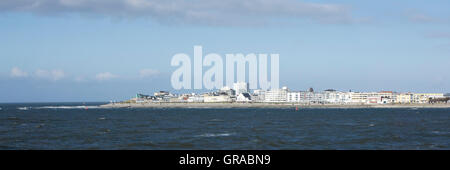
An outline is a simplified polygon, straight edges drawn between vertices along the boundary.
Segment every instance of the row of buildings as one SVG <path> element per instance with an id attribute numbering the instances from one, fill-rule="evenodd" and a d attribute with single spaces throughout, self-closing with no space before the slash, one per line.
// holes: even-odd
<path id="1" fill-rule="evenodd" d="M 191 93 L 189 94 L 181 94 L 177 95 L 164 91 L 157 92 L 152 96 L 139 94 L 131 101 L 138 102 L 175 102 L 212 103 L 216 102 L 225 103 L 239 102 L 272 103 L 287 103 L 310 104 L 395 104 L 393 103 L 405 104 L 439 102 L 448 102 L 450 96 L 442 93 L 398 93 L 390 91 L 372 92 L 342 92 L 331 89 L 319 92 L 315 92 L 312 88 L 306 91 L 292 91 L 285 87 L 278 89 L 274 89 L 266 91 L 262 90 L 253 90 L 251 94 L 249 88 L 249 84 L 244 82 L 239 82 L 234 84 L 232 88 L 228 87 L 224 87 L 216 91 L 200 94 Z"/>

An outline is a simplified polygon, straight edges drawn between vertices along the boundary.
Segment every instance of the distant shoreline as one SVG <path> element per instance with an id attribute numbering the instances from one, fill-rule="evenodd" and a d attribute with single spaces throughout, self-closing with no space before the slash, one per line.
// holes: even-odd
<path id="1" fill-rule="evenodd" d="M 298 107 L 299 109 L 304 108 L 366 108 L 450 108 L 450 103 L 446 104 L 341 104 L 343 105 L 335 104 L 315 104 L 307 105 L 303 104 L 285 103 L 113 103 L 115 104 L 109 103 L 111 104 L 100 105 L 101 108 L 294 108 Z"/>

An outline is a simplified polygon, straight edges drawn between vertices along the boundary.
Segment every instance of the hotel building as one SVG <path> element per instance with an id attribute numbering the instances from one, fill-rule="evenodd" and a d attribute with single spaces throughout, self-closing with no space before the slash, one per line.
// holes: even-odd
<path id="1" fill-rule="evenodd" d="M 283 87 L 282 89 L 274 89 L 265 92 L 265 102 L 287 102 L 287 97 L 288 91 L 287 87 Z"/>

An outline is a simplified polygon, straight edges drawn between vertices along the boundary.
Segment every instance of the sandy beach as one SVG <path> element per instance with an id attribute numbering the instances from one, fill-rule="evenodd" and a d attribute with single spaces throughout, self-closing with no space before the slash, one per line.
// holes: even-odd
<path id="1" fill-rule="evenodd" d="M 307 105 L 303 104 L 285 103 L 111 103 L 109 104 L 101 105 L 100 108 L 296 108 L 294 107 L 303 108 L 450 108 L 450 104 L 388 104 L 343 104 L 339 105 L 335 104 L 315 104 Z"/>

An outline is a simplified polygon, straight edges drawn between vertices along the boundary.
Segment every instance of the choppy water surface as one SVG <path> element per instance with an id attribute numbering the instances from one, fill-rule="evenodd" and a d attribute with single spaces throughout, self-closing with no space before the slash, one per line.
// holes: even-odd
<path id="1" fill-rule="evenodd" d="M 131 108 L 121 109 L 103 109 L 95 107 L 92 103 L 85 107 L 78 103 L 54 104 L 0 104 L 0 149 L 276 149 L 426 149 L 450 149 L 450 109 L 301 109 L 296 112 L 294 108 L 290 109 L 135 109 Z"/>

